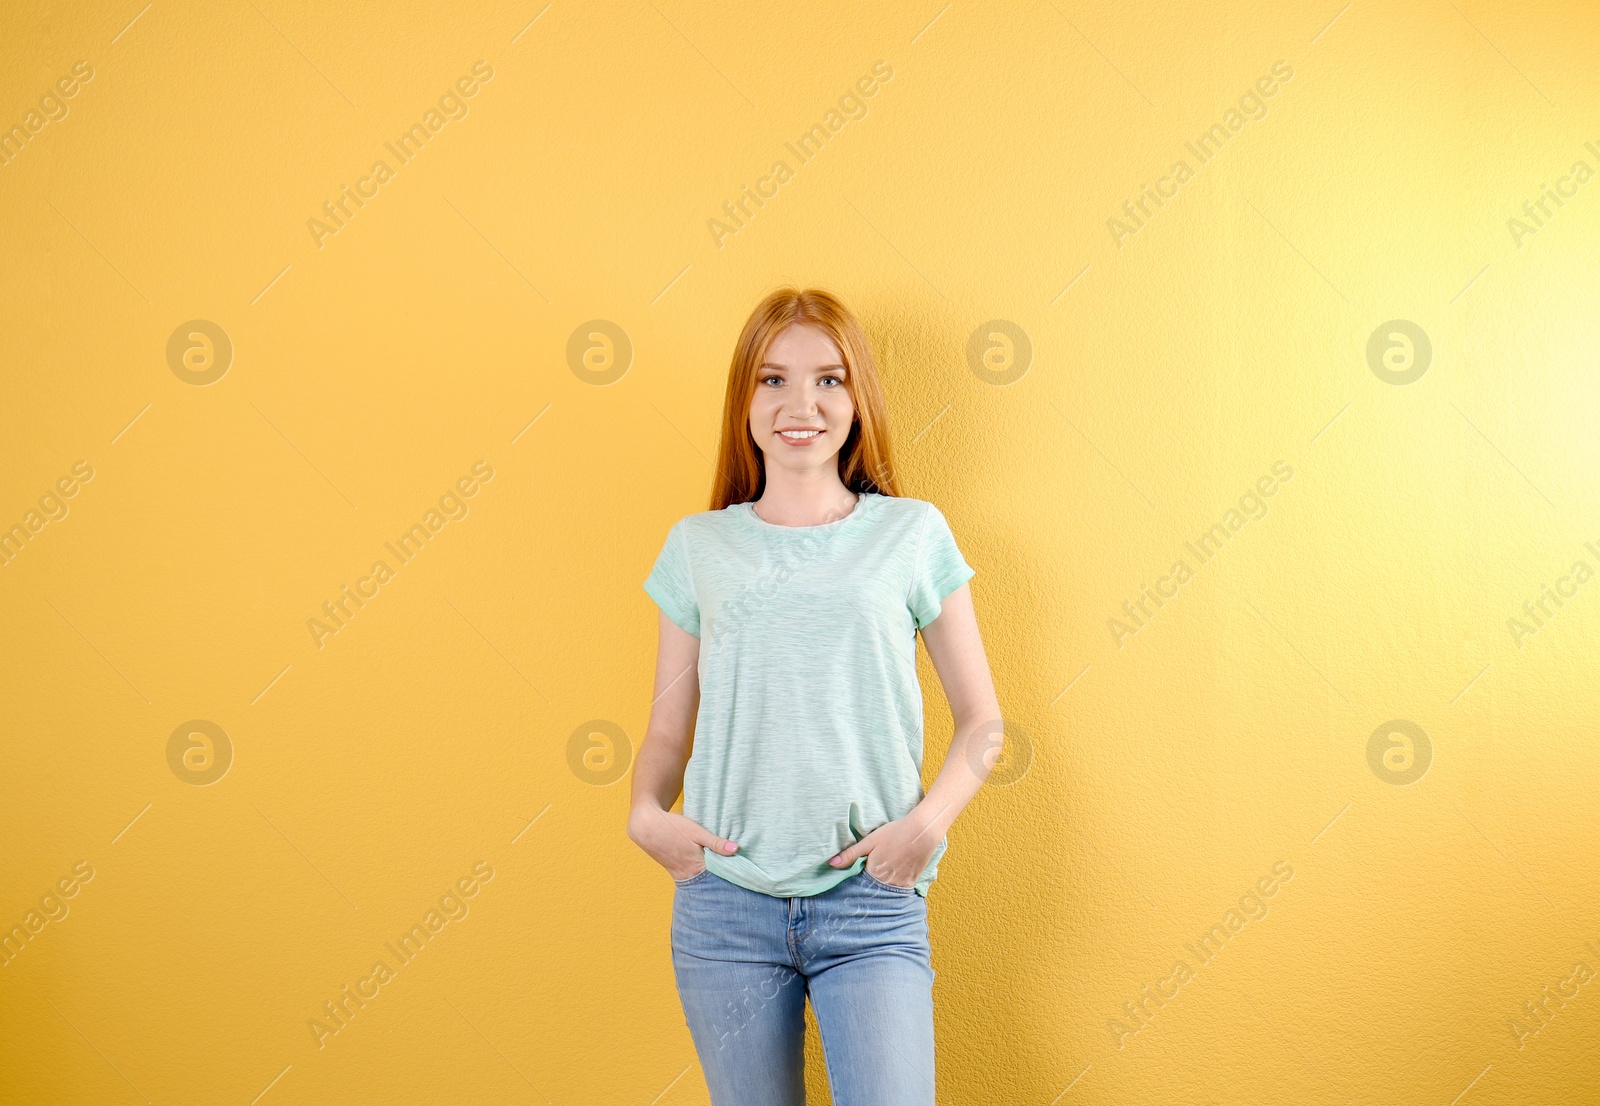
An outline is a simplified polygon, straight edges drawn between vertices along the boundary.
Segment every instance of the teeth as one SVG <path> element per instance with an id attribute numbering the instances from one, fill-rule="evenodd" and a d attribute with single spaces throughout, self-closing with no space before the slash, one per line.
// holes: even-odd
<path id="1" fill-rule="evenodd" d="M 800 439 L 814 437 L 820 432 L 812 429 L 811 431 L 785 431 L 779 432 L 784 436 L 789 438 Z"/>

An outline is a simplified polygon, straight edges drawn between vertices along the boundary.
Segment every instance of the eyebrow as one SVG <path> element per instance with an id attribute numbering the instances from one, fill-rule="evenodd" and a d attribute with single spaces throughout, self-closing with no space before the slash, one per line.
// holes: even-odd
<path id="1" fill-rule="evenodd" d="M 839 364 L 821 366 L 815 371 L 822 372 L 840 374 L 848 372 L 847 366 Z M 759 368 L 763 370 L 776 369 L 788 371 L 790 367 L 780 363 L 764 362 Z"/>

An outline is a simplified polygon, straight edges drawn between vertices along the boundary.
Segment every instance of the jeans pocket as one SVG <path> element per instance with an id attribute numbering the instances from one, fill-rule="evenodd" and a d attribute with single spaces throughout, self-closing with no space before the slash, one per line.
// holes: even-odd
<path id="1" fill-rule="evenodd" d="M 860 874 L 865 881 L 872 885 L 890 892 L 900 894 L 915 894 L 915 885 L 905 887 L 890 884 L 873 876 L 863 867 Z"/>
<path id="2" fill-rule="evenodd" d="M 709 868 L 702 868 L 699 872 L 692 876 L 680 880 L 674 879 L 676 887 L 686 887 L 694 885 L 704 880 L 710 875 Z"/>

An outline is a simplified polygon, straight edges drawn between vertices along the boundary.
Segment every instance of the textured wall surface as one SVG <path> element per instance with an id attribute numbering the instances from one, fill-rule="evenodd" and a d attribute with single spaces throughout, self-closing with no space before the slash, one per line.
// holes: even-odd
<path id="1" fill-rule="evenodd" d="M 1600 385 L 1600 15 L 1591 3 L 1353 2 L 714 5 L 662 0 L 477 5 L 130 2 L 7 5 L 0 16 L 1 440 L 0 1101 L 7 1103 L 534 1103 L 687 1106 L 708 1101 L 670 973 L 670 879 L 624 837 L 629 767 L 648 716 L 657 614 L 640 586 L 672 521 L 705 506 L 729 356 L 745 314 L 778 283 L 824 284 L 861 312 L 880 355 L 905 490 L 941 505 L 977 574 L 972 587 L 1015 753 L 957 823 L 931 899 L 941 1103 L 1576 1105 L 1600 1086 L 1600 676 Z M 949 712 L 924 654 L 930 781 L 949 740 Z M 814 1028 L 807 1068 L 814 1101 L 828 1100 Z"/>

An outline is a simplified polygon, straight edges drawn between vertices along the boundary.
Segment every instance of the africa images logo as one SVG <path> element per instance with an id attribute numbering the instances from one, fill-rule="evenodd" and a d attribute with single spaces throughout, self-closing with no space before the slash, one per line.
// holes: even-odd
<path id="1" fill-rule="evenodd" d="M 796 162 L 793 167 L 785 157 L 774 161 L 767 175 L 758 178 L 754 188 L 746 184 L 735 197 L 722 205 L 722 217 L 708 217 L 707 227 L 718 249 L 724 248 L 725 240 L 738 234 L 769 201 L 778 195 L 783 186 L 795 179 L 798 169 L 811 163 L 848 123 L 864 119 L 868 113 L 867 103 L 894 75 L 894 67 L 880 59 L 850 87 L 824 115 L 820 122 L 815 122 L 793 142 L 785 142 L 785 148 Z"/>
<path id="2" fill-rule="evenodd" d="M 398 970 L 412 962 L 452 922 L 464 920 L 470 912 L 469 903 L 497 873 L 487 860 L 479 860 L 466 875 L 459 878 L 437 899 L 438 909 L 428 908 L 420 921 L 412 924 L 394 941 L 387 941 L 384 945 L 395 961 L 392 966 L 386 958 L 377 958 L 367 976 L 357 978 L 353 985 L 345 983 L 332 999 L 324 1002 L 319 1016 L 307 1019 L 308 1029 L 319 1050 L 325 1048 L 328 1038 L 339 1035 L 368 1003 L 378 998 L 381 990 L 398 978 Z"/>
<path id="3" fill-rule="evenodd" d="M 1240 133 L 1247 122 L 1265 119 L 1269 109 L 1265 101 L 1276 95 L 1294 76 L 1294 71 L 1285 60 L 1277 60 L 1268 74 L 1262 76 L 1238 98 L 1237 108 L 1231 107 L 1225 111 L 1221 121 L 1213 124 L 1185 147 L 1201 169 L 1209 164 L 1232 137 Z M 1138 198 L 1122 203 L 1122 213 L 1126 218 L 1107 218 L 1107 228 L 1119 249 L 1150 222 L 1167 200 L 1174 199 L 1184 185 L 1197 176 L 1197 170 L 1185 160 L 1179 159 L 1172 164 L 1168 174 L 1157 178 L 1153 189 L 1147 184 L 1141 184 Z"/>
<path id="4" fill-rule="evenodd" d="M 349 223 L 368 200 L 375 198 L 383 186 L 395 178 L 398 168 L 407 165 L 419 155 L 428 142 L 450 123 L 465 119 L 469 111 L 466 101 L 481 91 L 481 85 L 493 79 L 495 72 L 486 61 L 480 60 L 437 99 L 435 107 L 430 107 L 421 118 L 384 147 L 394 159 L 394 165 L 381 158 L 374 162 L 368 174 L 358 178 L 354 187 L 343 184 L 336 198 L 322 204 L 322 216 L 307 219 L 307 228 L 319 249 L 324 248 L 324 239 L 335 235 Z"/>
<path id="5" fill-rule="evenodd" d="M 77 95 L 95 77 L 95 70 L 85 61 L 79 60 L 68 74 L 58 79 L 52 88 L 40 97 L 37 109 L 29 110 L 20 121 L 0 131 L 0 165 L 9 165 L 37 135 L 53 122 L 59 123 L 69 115 L 70 107 L 66 101 Z"/>
<path id="6" fill-rule="evenodd" d="M 374 561 L 369 574 L 358 578 L 353 586 L 346 584 L 334 599 L 323 602 L 322 612 L 325 618 L 311 617 L 305 622 L 316 648 L 323 649 L 326 639 L 344 629 L 366 603 L 379 595 L 382 587 L 398 578 L 397 567 L 406 565 L 416 558 L 448 523 L 464 519 L 471 510 L 467 501 L 495 476 L 494 468 L 486 461 L 479 461 L 437 500 L 437 509 L 429 508 L 422 517 L 392 541 L 386 541 L 383 546 L 395 559 L 396 567 L 381 558 Z"/>
<path id="7" fill-rule="evenodd" d="M 1181 587 L 1194 579 L 1198 569 L 1208 564 L 1247 523 L 1265 518 L 1268 513 L 1267 501 L 1292 479 L 1296 470 L 1282 459 L 1273 463 L 1270 473 L 1259 478 L 1237 501 L 1237 507 L 1228 509 L 1220 520 L 1201 533 L 1193 542 L 1186 541 L 1184 545 L 1197 563 L 1193 566 L 1180 556 L 1166 575 L 1156 578 L 1153 587 L 1141 584 L 1141 597 L 1122 603 L 1123 618 L 1112 617 L 1107 620 L 1107 628 L 1119 649 L 1148 624 L 1165 604 L 1179 595 Z M 1150 608 L 1149 603 L 1154 603 L 1156 610 Z"/>

